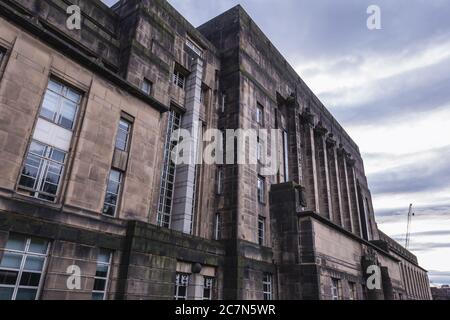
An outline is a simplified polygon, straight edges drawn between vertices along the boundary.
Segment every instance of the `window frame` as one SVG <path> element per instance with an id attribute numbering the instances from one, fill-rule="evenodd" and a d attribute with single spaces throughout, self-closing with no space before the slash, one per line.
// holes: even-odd
<path id="1" fill-rule="evenodd" d="M 152 96 L 153 86 L 153 82 L 149 80 L 146 78 L 145 77 L 142 81 L 141 86 L 141 88 L 140 88 L 142 92 L 150 96 L 151 94 Z M 148 89 L 146 90 L 145 88 L 147 85 Z"/>
<path id="2" fill-rule="evenodd" d="M 357 300 L 357 294 L 356 283 L 351 281 L 348 283 L 349 287 L 349 299 L 352 300 Z"/>
<path id="3" fill-rule="evenodd" d="M 118 124 L 115 141 L 115 149 L 125 152 L 128 152 L 130 148 L 132 134 L 133 128 L 133 122 L 129 120 L 124 117 L 121 117 Z M 125 134 L 126 138 L 124 142 L 125 146 L 122 150 L 122 148 L 118 146 L 119 140 L 119 133 L 123 133 L 122 132 Z M 128 129 L 127 131 L 121 128 L 121 127 L 122 122 L 128 125 Z"/>
<path id="4" fill-rule="evenodd" d="M 331 278 L 331 294 L 332 300 L 338 301 L 336 300 L 341 300 L 341 283 L 340 279 L 335 278 Z"/>
<path id="5" fill-rule="evenodd" d="M 264 125 L 264 107 L 259 103 L 257 103 L 256 110 L 256 123 L 262 126 Z"/>
<path id="6" fill-rule="evenodd" d="M 111 168 L 107 179 L 105 196 L 104 199 L 102 211 L 102 215 L 103 215 L 114 218 L 117 217 L 118 210 L 119 208 L 123 185 L 124 178 L 124 174 L 122 171 L 115 169 Z M 108 192 L 108 188 L 111 181 L 111 176 L 111 175 L 113 171 L 118 173 L 119 175 L 119 181 L 112 181 L 114 183 L 118 183 L 118 192 L 119 193 L 115 194 L 111 192 Z M 107 203 L 106 200 L 108 193 L 109 193 L 117 196 L 116 204 Z M 105 205 L 114 206 L 114 210 L 113 215 L 106 214 L 105 211 Z"/>
<path id="7" fill-rule="evenodd" d="M 14 285 L 0 284 L 0 288 L 13 288 L 13 293 L 11 297 L 12 301 L 16 300 L 19 289 L 25 289 L 36 290 L 36 294 L 34 300 L 39 300 L 42 292 L 42 288 L 44 283 L 44 276 L 47 270 L 48 258 L 50 250 L 51 242 L 47 239 L 36 237 L 13 233 L 10 233 L 6 245 L 5 243 L 5 248 L 0 249 L 3 253 L 2 259 L 0 260 L 0 264 L 4 259 L 6 252 L 16 256 L 21 255 L 21 260 L 19 268 L 15 268 L 1 267 L 0 265 L 0 270 L 8 272 L 17 272 L 17 277 Z M 9 249 L 6 248 L 7 243 L 11 239 L 11 235 L 14 235 L 25 238 L 25 246 L 23 250 Z M 22 278 L 23 272 L 35 274 L 40 274 L 38 286 L 27 286 L 21 285 Z M 41 271 L 31 270 L 25 269 L 25 265 L 28 257 L 35 257 L 44 258 Z M 33 239 L 41 240 L 46 242 L 46 248 L 45 253 L 41 254 L 41 253 L 30 252 L 30 246 Z"/>
<path id="8" fill-rule="evenodd" d="M 215 215 L 214 234 L 214 239 L 217 240 L 217 241 L 222 239 L 222 225 L 223 227 L 222 214 L 220 213 L 216 213 Z"/>
<path id="9" fill-rule="evenodd" d="M 262 216 L 258 216 L 258 244 L 261 246 L 265 246 L 266 242 L 266 218 Z"/>
<path id="10" fill-rule="evenodd" d="M 210 301 L 214 299 L 214 295 L 215 285 L 216 280 L 215 277 L 210 277 L 204 276 L 203 292 L 203 296 L 202 300 L 206 301 Z M 209 297 L 206 297 L 205 294 L 205 290 L 209 290 Z"/>
<path id="11" fill-rule="evenodd" d="M 273 275 L 270 273 L 264 273 L 263 276 L 263 296 L 265 301 L 269 301 L 273 300 Z"/>
<path id="12" fill-rule="evenodd" d="M 175 289 L 174 300 L 181 301 L 186 301 L 188 298 L 188 289 L 191 282 L 191 275 L 187 273 L 176 272 L 176 276 L 175 285 Z M 182 287 L 186 288 L 185 291 L 186 289 L 184 296 L 180 296 L 179 293 L 179 289 Z M 187 278 L 187 282 L 183 282 L 183 277 Z M 179 299 L 182 298 L 184 299 Z"/>
<path id="13" fill-rule="evenodd" d="M 70 153 L 31 138 L 31 142 L 28 147 L 23 163 L 21 172 L 18 179 L 17 188 L 18 192 L 26 196 L 51 203 L 55 203 L 57 200 L 63 183 L 66 166 L 68 161 L 69 154 Z M 24 174 L 24 171 L 27 165 L 27 161 L 32 157 L 39 158 L 39 166 L 34 168 L 37 169 L 36 179 L 29 175 Z M 57 184 L 46 181 L 49 173 L 49 169 L 51 165 L 56 165 L 61 166 L 61 171 L 59 175 L 59 180 Z M 56 186 L 56 190 L 55 194 L 48 193 L 40 189 L 47 183 L 49 183 Z M 33 189 L 21 184 L 22 177 L 24 177 L 35 180 Z M 51 156 L 55 150 L 63 154 L 64 154 L 64 162 L 59 162 L 51 158 Z M 44 154 L 40 155 L 31 151 L 33 144 L 41 145 L 44 149 Z M 55 198 L 52 200 L 40 197 L 41 195 L 46 197 Z M 31 194 L 23 194 L 28 191 Z M 50 172 L 50 174 L 56 174 L 51 172 Z"/>
<path id="14" fill-rule="evenodd" d="M 111 268 L 112 264 L 113 255 L 113 251 L 105 249 L 99 249 L 99 252 L 97 256 L 97 261 L 96 272 L 99 265 L 107 266 L 107 272 L 106 277 L 102 277 L 95 275 L 94 278 L 94 286 L 91 295 L 91 299 L 94 300 L 93 297 L 94 294 L 103 294 L 103 296 L 101 300 L 106 300 L 106 296 L 109 288 Z M 108 262 L 108 263 L 103 262 L 99 261 L 99 259 L 98 258 L 102 251 L 107 251 L 109 255 Z M 95 290 L 95 284 L 96 280 L 104 280 L 105 282 L 105 286 L 104 290 Z"/>
<path id="15" fill-rule="evenodd" d="M 258 203 L 264 205 L 266 204 L 266 193 L 265 178 L 259 175 L 258 174 L 257 181 L 257 189 L 258 199 Z"/>
<path id="16" fill-rule="evenodd" d="M 223 195 L 224 189 L 224 169 L 222 168 L 218 168 L 217 175 L 217 182 L 216 191 L 217 195 Z"/>
<path id="17" fill-rule="evenodd" d="M 186 86 L 187 75 L 178 68 L 175 67 L 172 74 L 172 84 L 182 89 L 183 90 L 185 90 Z"/>

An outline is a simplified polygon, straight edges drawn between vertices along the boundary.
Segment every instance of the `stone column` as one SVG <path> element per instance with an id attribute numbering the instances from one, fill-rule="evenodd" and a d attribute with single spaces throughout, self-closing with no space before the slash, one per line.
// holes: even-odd
<path id="1" fill-rule="evenodd" d="M 332 217 L 331 213 L 332 209 L 330 180 L 328 164 L 328 158 L 326 142 L 326 133 L 329 131 L 326 129 L 319 123 L 315 129 L 315 133 L 317 168 L 319 191 L 319 211 L 322 216 L 327 218 L 332 221 Z"/>
<path id="2" fill-rule="evenodd" d="M 183 117 L 181 127 L 189 131 L 191 135 L 189 152 L 190 160 L 188 164 L 182 164 L 177 166 L 174 193 L 171 228 L 189 234 L 192 234 L 193 208 L 195 201 L 196 165 L 198 154 L 199 128 L 200 124 L 199 120 L 201 104 L 200 100 L 203 70 L 203 61 L 198 57 L 192 64 L 191 73 L 187 80 L 186 87 L 186 92 L 185 105 L 186 111 Z"/>
<path id="3" fill-rule="evenodd" d="M 352 205 L 351 208 L 352 209 L 351 213 L 353 224 L 354 232 L 362 238 L 362 227 L 359 202 L 358 196 L 357 185 L 355 170 L 355 165 L 356 161 L 350 157 L 347 157 L 348 172 L 349 176 L 350 196 Z"/>
<path id="4" fill-rule="evenodd" d="M 332 210 L 331 211 L 332 221 L 344 228 L 343 208 L 342 199 L 342 193 L 341 189 L 339 167 L 338 160 L 338 156 L 336 146 L 336 142 L 333 138 L 333 136 L 331 133 L 326 140 L 327 144 L 329 160 L 329 168 L 331 192 L 332 206 L 331 205 Z"/>

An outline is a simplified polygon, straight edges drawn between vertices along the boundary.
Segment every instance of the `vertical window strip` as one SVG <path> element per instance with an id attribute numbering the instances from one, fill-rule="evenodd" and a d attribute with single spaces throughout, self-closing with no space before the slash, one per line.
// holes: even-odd
<path id="1" fill-rule="evenodd" d="M 129 146 L 130 136 L 132 127 L 132 123 L 125 119 L 121 118 L 119 122 L 119 124 L 116 139 L 115 147 L 120 150 L 123 151 L 127 151 Z"/>
<path id="2" fill-rule="evenodd" d="M 215 219 L 215 223 L 214 236 L 215 240 L 221 240 L 222 238 L 222 216 L 220 213 L 216 213 Z"/>
<path id="3" fill-rule="evenodd" d="M 164 156 L 160 187 L 160 194 L 158 207 L 157 222 L 158 225 L 165 228 L 170 228 L 173 197 L 176 172 L 176 167 L 171 158 L 171 152 L 176 145 L 176 141 L 171 141 L 171 137 L 174 131 L 178 130 L 181 126 L 181 114 L 175 111 L 170 111 L 168 117 L 168 122 L 166 134 L 166 139 L 164 149 Z"/>
<path id="4" fill-rule="evenodd" d="M 258 175 L 257 183 L 258 199 L 259 203 L 264 204 L 265 204 L 265 180 L 263 177 L 259 176 Z"/>
<path id="5" fill-rule="evenodd" d="M 152 86 L 153 86 L 152 82 L 144 78 L 142 82 L 141 89 L 142 91 L 148 95 L 150 95 L 152 91 Z"/>
<path id="6" fill-rule="evenodd" d="M 284 181 L 287 182 L 289 181 L 289 155 L 288 150 L 289 152 L 288 145 L 288 135 L 286 131 L 283 131 L 283 148 L 284 166 Z"/>
<path id="7" fill-rule="evenodd" d="M 175 70 L 174 69 L 173 75 L 173 79 L 172 77 L 173 84 L 174 84 L 181 88 L 181 89 L 185 89 L 186 79 L 185 75 L 180 72 L 181 71 Z"/>
<path id="8" fill-rule="evenodd" d="M 332 296 L 332 300 L 340 300 L 340 280 L 332 278 L 332 285 L 331 290 Z"/>
<path id="9" fill-rule="evenodd" d="M 265 218 L 260 216 L 258 219 L 258 242 L 261 246 L 265 245 Z"/>
<path id="10" fill-rule="evenodd" d="M 41 289 L 44 270 L 46 266 L 49 249 L 49 242 L 46 240 L 32 237 L 28 237 L 16 234 L 11 234 L 6 244 L 0 264 L 0 300 L 38 300 Z"/>
<path id="11" fill-rule="evenodd" d="M 94 287 L 92 293 L 92 300 L 105 300 L 107 291 L 110 274 L 111 265 L 112 261 L 112 253 L 110 250 L 100 249 L 99 253 L 97 257 L 97 264 L 96 273 L 94 279 Z"/>

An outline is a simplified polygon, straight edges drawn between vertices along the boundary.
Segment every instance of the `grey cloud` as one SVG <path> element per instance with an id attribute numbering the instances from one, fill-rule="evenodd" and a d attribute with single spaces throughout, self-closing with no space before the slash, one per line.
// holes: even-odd
<path id="1" fill-rule="evenodd" d="M 435 249 L 450 248 L 450 242 L 437 243 L 433 242 L 428 242 L 424 243 L 414 243 L 413 245 L 409 250 L 413 252 L 425 251 L 429 251 Z"/>
<path id="2" fill-rule="evenodd" d="M 418 237 L 440 236 L 450 236 L 450 230 L 437 230 L 433 231 L 415 232 L 411 233 L 411 237 L 417 238 Z M 405 235 L 403 234 L 398 234 L 391 237 L 401 242 L 402 241 L 404 241 L 405 237 Z"/>

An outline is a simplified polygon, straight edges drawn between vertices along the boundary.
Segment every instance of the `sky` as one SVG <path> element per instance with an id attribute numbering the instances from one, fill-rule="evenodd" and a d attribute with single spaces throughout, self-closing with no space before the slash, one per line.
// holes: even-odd
<path id="1" fill-rule="evenodd" d="M 170 0 L 168 1 L 196 27 L 237 4 L 241 4 L 253 19 L 360 147 L 372 195 L 379 228 L 403 244 L 409 204 L 413 202 L 415 215 L 412 220 L 410 250 L 418 256 L 420 264 L 429 271 L 431 281 L 436 284 L 450 284 L 450 22 L 450 2 L 446 0 L 275 0 Z M 381 30 L 368 30 L 366 22 L 369 16 L 366 11 L 369 5 L 378 5 L 381 11 Z"/>

